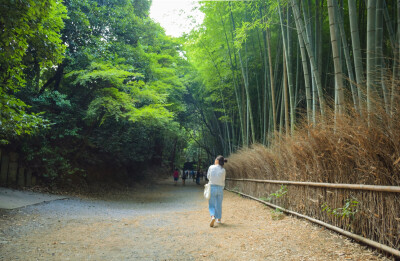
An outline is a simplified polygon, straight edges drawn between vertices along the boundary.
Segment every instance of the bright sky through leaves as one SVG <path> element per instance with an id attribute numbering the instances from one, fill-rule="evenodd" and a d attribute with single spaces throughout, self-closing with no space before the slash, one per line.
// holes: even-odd
<path id="1" fill-rule="evenodd" d="M 188 0 L 153 0 L 152 5 L 150 11 L 150 17 L 155 21 L 159 23 L 165 30 L 167 35 L 176 37 L 180 37 L 184 33 L 189 33 L 193 28 L 201 23 L 204 17 L 203 13 L 196 8 L 199 6 L 198 1 Z"/>

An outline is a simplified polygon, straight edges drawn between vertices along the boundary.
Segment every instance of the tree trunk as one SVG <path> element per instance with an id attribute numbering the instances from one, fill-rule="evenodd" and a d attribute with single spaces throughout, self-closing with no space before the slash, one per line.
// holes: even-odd
<path id="1" fill-rule="evenodd" d="M 233 86 L 234 84 L 234 89 L 238 110 L 240 127 L 242 135 L 243 146 L 244 144 L 244 125 L 241 105 L 239 94 L 238 89 L 237 91 L 238 86 L 237 86 L 235 70 L 235 66 L 232 59 L 231 50 L 228 38 L 225 27 L 225 24 L 222 18 L 222 16 L 220 13 L 220 18 L 221 24 L 223 28 L 226 42 L 228 50 L 229 59 L 231 67 Z"/>
<path id="2" fill-rule="evenodd" d="M 227 115 L 225 106 L 224 97 L 221 88 L 218 88 L 223 108 L 224 118 L 225 116 L 225 122 L 224 122 L 226 130 L 227 137 L 223 140 L 227 140 L 228 144 L 227 143 L 229 150 L 231 150 L 230 138 L 228 124 L 226 118 L 227 120 Z M 200 41 L 205 50 L 206 50 L 209 57 L 214 66 L 215 69 L 220 79 L 221 85 L 222 87 L 223 83 L 223 79 L 221 75 L 220 71 L 212 55 L 208 50 L 207 46 L 201 41 Z M 226 144 L 223 144 L 224 149 L 226 146 Z"/>
<path id="3" fill-rule="evenodd" d="M 397 83 L 398 85 L 399 74 L 398 76 L 399 71 L 398 66 L 400 58 L 400 0 L 397 0 L 397 34 L 396 39 L 394 60 L 393 73 L 392 81 L 391 96 L 391 107 L 390 109 L 392 117 L 394 113 L 396 108 L 395 108 L 397 101 L 397 95 L 396 89 L 398 88 Z"/>
<path id="4" fill-rule="evenodd" d="M 295 76 L 296 79 L 294 84 L 295 88 L 294 93 L 295 93 L 294 102 L 296 108 L 299 102 L 299 98 L 300 80 L 300 58 L 300 48 L 297 42 L 296 47 L 296 69 Z"/>
<path id="5" fill-rule="evenodd" d="M 262 117 L 263 115 L 261 107 L 262 101 L 261 102 L 262 97 L 263 97 L 261 89 L 260 91 L 260 86 L 258 76 L 259 75 L 255 74 L 256 85 L 257 89 L 257 93 L 258 99 L 257 98 L 258 106 L 258 116 L 259 129 L 261 135 L 263 131 L 262 127 L 263 127 L 262 121 L 263 117 Z M 262 135 L 260 136 L 257 135 L 258 138 L 259 136 L 262 140 Z"/>
<path id="6" fill-rule="evenodd" d="M 375 78 L 374 76 L 376 72 L 375 61 L 376 41 L 375 41 L 376 9 L 376 0 L 368 0 L 367 15 L 367 102 L 368 122 L 370 122 L 370 117 L 373 110 L 372 102 L 373 96 L 372 98 L 372 93 L 374 88 Z"/>
<path id="7" fill-rule="evenodd" d="M 66 59 L 64 59 L 64 61 L 58 65 L 57 69 L 54 75 L 54 76 L 47 80 L 47 81 L 40 89 L 39 94 L 41 94 L 45 91 L 48 86 L 54 82 L 55 82 L 54 86 L 54 90 L 58 90 L 59 88 L 59 86 L 63 77 L 64 69 L 65 68 L 67 64 Z"/>
<path id="8" fill-rule="evenodd" d="M 356 91 L 355 78 L 354 79 L 353 69 L 350 57 L 350 53 L 348 49 L 348 45 L 344 27 L 343 22 L 343 17 L 341 11 L 336 2 L 337 1 L 333 1 L 335 12 L 337 15 L 338 22 L 341 40 L 342 40 L 343 51 L 345 56 L 345 58 L 348 74 L 350 81 L 351 90 L 352 94 L 354 107 L 357 112 L 359 112 L 358 101 L 358 95 Z"/>
<path id="9" fill-rule="evenodd" d="M 266 29 L 266 37 L 268 52 L 268 56 L 270 75 L 270 79 L 271 97 L 272 109 L 273 127 L 273 131 L 274 133 L 277 129 L 276 122 L 277 124 L 276 113 L 275 97 L 274 86 L 275 86 L 274 79 L 274 75 L 272 67 L 271 47 L 270 42 L 270 34 L 268 29 Z"/>
<path id="10" fill-rule="evenodd" d="M 382 40 L 383 36 L 383 1 L 376 1 L 376 28 L 375 35 L 376 47 L 375 51 L 376 59 L 376 83 L 382 87 L 383 96 L 384 100 L 384 106 L 385 110 L 389 115 L 389 108 L 388 93 L 384 79 L 385 72 L 385 68 L 383 62 Z"/>
<path id="11" fill-rule="evenodd" d="M 295 18 L 296 26 L 298 34 L 302 34 L 303 40 L 304 41 L 309 58 L 311 65 L 314 77 L 315 77 L 318 93 L 320 105 L 321 115 L 324 119 L 325 113 L 325 109 L 326 105 L 322 89 L 322 85 L 318 67 L 315 60 L 314 53 L 311 47 L 306 33 L 304 24 L 300 16 L 300 11 L 297 3 L 296 0 L 291 0 L 293 13 Z"/>
<path id="12" fill-rule="evenodd" d="M 383 0 L 382 5 L 383 3 L 383 14 L 385 19 L 386 27 L 388 31 L 390 43 L 392 48 L 393 53 L 394 52 L 396 48 L 395 47 L 396 43 L 395 36 L 392 25 L 389 15 L 386 2 L 387 1 Z"/>
<path id="13" fill-rule="evenodd" d="M 175 164 L 176 150 L 178 138 L 175 138 L 173 144 L 173 148 L 170 159 L 170 168 L 171 172 L 174 170 L 175 166 Z"/>
<path id="14" fill-rule="evenodd" d="M 283 129 L 286 126 L 284 121 L 285 109 L 285 100 L 284 93 L 283 82 L 282 80 L 280 84 L 281 86 L 280 105 L 280 125 L 279 132 L 280 130 L 280 135 L 282 135 Z"/>
<path id="15" fill-rule="evenodd" d="M 282 33 L 283 44 L 284 58 L 285 58 L 287 82 L 289 88 L 290 110 L 290 132 L 292 136 L 294 131 L 295 115 L 294 93 L 293 90 L 292 73 L 291 63 L 290 59 L 291 57 L 289 53 L 290 51 L 289 32 L 288 33 L 289 29 L 288 27 L 289 23 L 289 15 L 288 18 L 288 24 L 284 25 L 282 14 L 279 2 L 278 3 L 278 8 L 280 20 L 281 29 Z"/>
<path id="16" fill-rule="evenodd" d="M 309 0 L 307 1 L 308 5 L 308 9 L 307 10 L 304 6 L 304 1 L 301 2 L 301 4 L 303 11 L 304 18 L 307 22 L 305 26 L 305 30 L 311 47 L 311 50 L 313 50 L 315 58 L 316 64 L 319 65 L 318 61 L 317 50 L 317 46 L 313 44 L 317 37 L 317 33 L 316 31 L 313 38 L 312 27 L 312 20 L 308 17 L 310 17 L 311 9 L 311 1 Z M 318 94 L 316 84 L 315 76 L 313 74 L 311 77 L 312 90 L 311 94 L 312 100 L 312 121 L 315 126 L 316 123 L 316 118 L 318 99 Z M 321 70 L 322 66 L 318 69 L 319 77 L 322 75 Z M 311 63 L 310 62 L 311 67 L 311 71 L 313 71 L 313 67 Z M 322 79 L 321 82 L 322 84 Z"/>
<path id="17" fill-rule="evenodd" d="M 321 12 L 319 16 L 320 16 L 319 22 L 316 22 L 319 24 L 318 29 L 318 48 L 317 46 L 318 54 L 318 63 L 317 63 L 320 69 L 319 74 L 320 72 L 320 77 L 322 77 L 322 73 L 324 73 L 322 67 L 323 69 L 323 45 L 322 47 L 323 39 L 323 26 L 322 26 L 324 22 L 324 0 L 321 0 L 320 3 L 320 12 Z M 324 84 L 324 81 L 323 83 L 321 79 L 322 84 Z M 327 74 L 325 71 L 325 75 L 327 75 Z M 314 119 L 314 124 L 315 122 L 315 117 Z M 325 83 L 326 85 L 326 80 Z"/>
<path id="18" fill-rule="evenodd" d="M 289 135 L 289 118 L 288 93 L 288 89 L 287 74 L 287 70 L 286 61 L 285 52 L 283 52 L 283 82 L 284 94 L 285 112 L 285 129 L 286 135 Z"/>
<path id="19" fill-rule="evenodd" d="M 35 76 L 34 79 L 35 79 L 34 82 L 34 88 L 38 91 L 40 91 L 40 85 L 39 87 L 40 79 L 40 66 L 39 61 L 35 58 L 34 62 L 34 66 L 33 68 Z"/>
<path id="20" fill-rule="evenodd" d="M 268 50 L 267 45 L 267 34 L 266 30 L 263 30 L 262 33 L 264 51 L 263 53 L 264 73 L 264 80 L 263 111 L 263 125 L 262 140 L 262 144 L 266 145 L 267 136 L 266 138 L 266 136 L 268 131 L 267 128 L 267 114 L 269 110 L 267 109 L 268 91 L 268 73 L 269 67 L 267 55 Z M 264 22 L 262 23 L 266 23 L 265 18 L 263 18 L 263 15 L 261 6 L 259 7 L 260 19 Z M 269 102 L 270 106 L 271 108 L 271 102 L 270 104 Z"/>
<path id="21" fill-rule="evenodd" d="M 356 0 L 348 0 L 349 16 L 351 32 L 352 45 L 356 76 L 357 86 L 358 84 L 358 93 L 360 113 L 362 114 L 363 108 L 363 96 L 361 90 L 365 83 L 364 72 L 363 68 L 361 51 L 360 44 L 359 31 L 358 27 L 357 18 Z"/>
<path id="22" fill-rule="evenodd" d="M 306 99 L 307 113 L 308 124 L 312 123 L 311 122 L 312 112 L 312 98 L 311 93 L 310 76 L 308 68 L 307 57 L 306 51 L 302 35 L 298 33 L 298 38 L 300 49 L 301 56 L 303 68 L 303 72 L 305 81 Z"/>
<path id="23" fill-rule="evenodd" d="M 248 122 L 250 119 L 251 135 L 252 138 L 251 143 L 255 143 L 255 134 L 254 123 L 251 105 L 249 86 L 248 68 L 247 66 L 245 67 L 243 63 L 243 59 L 242 58 L 240 50 L 238 53 L 241 69 L 244 85 L 246 96 L 246 103 L 247 113 L 246 113 L 248 118 L 247 121 L 247 136 L 249 132 Z M 235 24 L 232 11 L 230 8 L 230 12 L 233 29 L 235 32 Z M 249 145 L 248 138 L 246 143 L 247 147 Z M 245 51 L 247 51 L 247 46 L 245 42 Z M 229 1 L 229 5 L 231 8 L 231 5 Z"/>

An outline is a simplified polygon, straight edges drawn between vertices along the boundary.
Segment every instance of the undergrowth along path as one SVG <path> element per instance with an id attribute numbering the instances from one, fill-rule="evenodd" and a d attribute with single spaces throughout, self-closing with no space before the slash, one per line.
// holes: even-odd
<path id="1" fill-rule="evenodd" d="M 30 206 L 16 210 L 3 210 L 0 214 L 0 260 L 222 260 L 388 260 L 369 249 L 323 228 L 313 225 L 308 222 L 288 216 L 281 220 L 271 220 L 271 209 L 259 203 L 230 192 L 224 191 L 223 212 L 223 224 L 210 229 L 207 202 L 202 197 L 203 186 L 197 186 L 189 180 L 186 186 L 174 186 L 172 181 L 166 180 L 158 183 L 118 192 L 108 193 L 98 197 L 73 198 Z"/>

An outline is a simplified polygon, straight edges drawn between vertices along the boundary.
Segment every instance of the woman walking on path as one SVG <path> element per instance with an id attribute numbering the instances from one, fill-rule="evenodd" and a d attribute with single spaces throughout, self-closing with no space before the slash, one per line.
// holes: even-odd
<path id="1" fill-rule="evenodd" d="M 217 223 L 221 223 L 222 209 L 223 191 L 225 184 L 225 177 L 226 173 L 223 167 L 227 160 L 225 160 L 223 156 L 218 156 L 215 161 L 215 164 L 210 166 L 208 170 L 207 177 L 209 181 L 211 188 L 211 195 L 209 201 L 209 210 L 211 218 L 210 227 L 213 227 L 216 220 L 217 220 Z"/>
<path id="2" fill-rule="evenodd" d="M 179 178 L 179 173 L 177 168 L 176 168 L 173 174 L 174 180 L 174 184 L 176 187 L 177 183 L 177 182 Z"/>
<path id="3" fill-rule="evenodd" d="M 185 181 L 187 177 L 187 171 L 184 171 L 182 174 L 182 185 L 185 185 Z"/>

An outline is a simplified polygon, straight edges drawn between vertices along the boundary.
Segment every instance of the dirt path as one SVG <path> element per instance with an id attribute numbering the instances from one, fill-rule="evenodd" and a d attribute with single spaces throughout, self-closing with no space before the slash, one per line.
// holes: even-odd
<path id="1" fill-rule="evenodd" d="M 71 198 L 30 206 L 16 210 L 4 210 L 0 212 L 0 260 L 275 260 L 387 260 L 375 253 L 338 235 L 302 220 L 286 216 L 283 220 L 275 221 L 271 219 L 270 209 L 256 202 L 225 191 L 223 206 L 223 224 L 210 229 L 207 203 L 202 197 L 202 186 L 196 186 L 190 180 L 186 186 L 173 186 L 170 180 L 150 187 L 103 196 L 98 199 L 87 199 Z"/>

